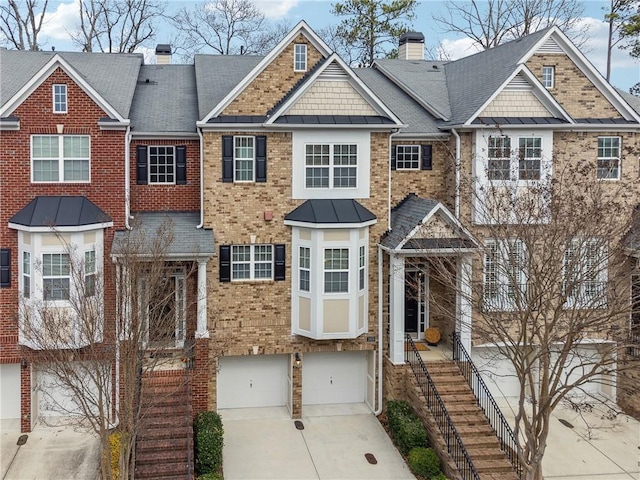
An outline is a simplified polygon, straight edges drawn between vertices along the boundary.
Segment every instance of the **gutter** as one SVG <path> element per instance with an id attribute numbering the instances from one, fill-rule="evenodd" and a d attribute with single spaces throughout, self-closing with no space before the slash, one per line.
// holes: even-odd
<path id="1" fill-rule="evenodd" d="M 131 227 L 129 222 L 130 218 L 130 143 L 132 139 L 131 130 L 130 126 L 127 126 L 125 137 L 125 228 L 130 231 Z"/>
<path id="2" fill-rule="evenodd" d="M 456 171 L 455 182 L 455 196 L 454 200 L 455 208 L 455 216 L 458 220 L 460 217 L 460 185 L 461 181 L 460 164 L 460 159 L 461 141 L 460 137 L 455 128 L 452 128 L 451 130 L 455 138 L 456 143 L 455 150 L 455 167 Z"/>
<path id="3" fill-rule="evenodd" d="M 200 224 L 196 226 L 197 230 L 203 228 L 204 224 L 204 175 L 203 156 L 204 150 L 202 129 L 198 128 L 197 131 L 199 137 L 200 175 Z"/>
<path id="4" fill-rule="evenodd" d="M 374 413 L 377 417 L 382 413 L 383 407 L 383 307 L 382 303 L 383 293 L 383 283 L 382 279 L 383 271 L 383 255 L 381 246 L 378 244 L 378 408 Z"/>

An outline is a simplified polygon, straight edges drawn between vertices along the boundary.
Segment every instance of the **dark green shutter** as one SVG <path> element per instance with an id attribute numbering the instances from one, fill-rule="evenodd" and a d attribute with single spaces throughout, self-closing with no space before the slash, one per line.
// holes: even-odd
<path id="1" fill-rule="evenodd" d="M 220 282 L 231 282 L 231 245 L 220 245 L 220 267 L 219 278 Z"/>
<path id="2" fill-rule="evenodd" d="M 256 148 L 256 182 L 266 182 L 267 178 L 267 152 L 266 148 L 267 138 L 266 136 L 255 136 Z"/>
<path id="3" fill-rule="evenodd" d="M 176 160 L 176 184 L 181 185 L 186 185 L 187 181 L 186 176 L 186 146 L 175 146 Z"/>
<path id="4" fill-rule="evenodd" d="M 233 136 L 222 136 L 222 182 L 233 182 L 233 169 L 234 145 Z"/>
<path id="5" fill-rule="evenodd" d="M 422 157 L 422 170 L 432 170 L 432 145 L 421 145 Z"/>
<path id="6" fill-rule="evenodd" d="M 284 244 L 274 244 L 275 252 L 274 280 L 279 281 L 285 280 L 286 262 L 286 249 Z"/>
<path id="7" fill-rule="evenodd" d="M 137 184 L 142 185 L 148 184 L 148 157 L 147 153 L 148 147 L 140 144 L 137 148 Z"/>
<path id="8" fill-rule="evenodd" d="M 7 248 L 2 248 L 4 249 L 0 249 L 0 288 L 5 288 L 10 287 L 11 283 L 11 250 Z"/>

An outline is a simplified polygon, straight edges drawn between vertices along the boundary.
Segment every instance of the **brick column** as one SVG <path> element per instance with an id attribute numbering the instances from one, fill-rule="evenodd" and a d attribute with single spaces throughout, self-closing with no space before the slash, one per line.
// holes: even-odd
<path id="1" fill-rule="evenodd" d="M 291 371 L 292 385 L 292 418 L 297 419 L 302 419 L 302 382 L 303 358 L 303 354 L 300 353 L 301 364 L 299 369 L 295 364 L 295 354 L 291 354 L 291 365 L 292 373 Z"/>
<path id="2" fill-rule="evenodd" d="M 210 340 L 207 338 L 196 338 L 194 349 L 194 365 L 191 382 L 191 398 L 192 412 L 194 416 L 208 409 L 208 382 L 209 376 L 208 374 L 210 366 L 209 357 Z"/>
<path id="3" fill-rule="evenodd" d="M 21 407 L 20 428 L 22 433 L 31 432 L 32 428 L 32 424 L 31 413 L 32 407 L 31 403 L 32 399 L 31 394 L 31 375 L 32 365 L 30 361 L 26 368 L 21 368 Z"/>

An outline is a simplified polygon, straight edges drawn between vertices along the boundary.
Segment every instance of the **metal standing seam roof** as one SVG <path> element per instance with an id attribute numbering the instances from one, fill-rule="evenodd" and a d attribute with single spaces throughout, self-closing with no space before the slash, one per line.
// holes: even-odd
<path id="1" fill-rule="evenodd" d="M 364 223 L 376 220 L 377 218 L 374 214 L 356 201 L 352 199 L 312 199 L 306 201 L 284 217 L 284 221 L 289 221 L 316 224 L 353 224 Z"/>
<path id="2" fill-rule="evenodd" d="M 209 228 L 197 228 L 200 222 L 200 212 L 188 212 L 169 211 L 165 212 L 132 212 L 134 219 L 131 223 L 132 229 L 117 231 L 114 236 L 112 255 L 118 255 L 119 250 L 125 249 L 128 242 L 129 236 L 135 236 L 135 243 L 146 242 L 152 249 L 153 241 L 158 235 L 172 234 L 171 241 L 166 251 L 162 253 L 168 257 L 210 257 L 215 255 L 213 230 Z"/>
<path id="3" fill-rule="evenodd" d="M 143 54 L 63 52 L 19 51 L 2 49 L 0 53 L 0 103 L 3 105 L 9 100 L 56 55 L 60 55 L 74 70 L 124 118 L 129 116 L 139 70 L 143 62 Z"/>
<path id="4" fill-rule="evenodd" d="M 8 223 L 30 227 L 66 227 L 108 223 L 112 222 L 112 218 L 85 196 L 38 196 L 9 219 Z"/>

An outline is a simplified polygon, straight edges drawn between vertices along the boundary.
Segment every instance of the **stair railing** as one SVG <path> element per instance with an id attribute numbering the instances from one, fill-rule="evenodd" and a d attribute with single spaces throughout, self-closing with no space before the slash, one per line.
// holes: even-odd
<path id="1" fill-rule="evenodd" d="M 455 462 L 458 469 L 464 480 L 480 480 L 480 476 L 467 451 L 460 437 L 450 416 L 447 411 L 431 377 L 427 370 L 421 357 L 410 335 L 406 335 L 406 343 L 411 348 L 405 348 L 405 361 L 409 363 L 422 393 L 427 401 L 427 405 L 444 439 L 449 454 Z"/>
<path id="2" fill-rule="evenodd" d="M 500 442 L 500 448 L 507 456 L 519 478 L 523 478 L 524 469 L 518 454 L 518 448 L 513 430 L 509 425 L 481 376 L 477 368 L 462 343 L 459 332 L 453 332 L 453 359 L 472 391 L 477 400 L 477 403 L 484 412 L 492 428 L 496 434 Z"/>
<path id="3" fill-rule="evenodd" d="M 187 480 L 192 480 L 192 476 L 195 450 L 194 446 L 193 435 L 192 409 L 190 406 L 185 415 L 185 419 L 187 426 Z M 191 373 L 194 367 L 194 359 L 195 341 L 193 340 L 185 344 L 185 352 L 188 360 L 185 364 L 184 370 L 186 391 L 186 404 L 191 406 Z"/>

